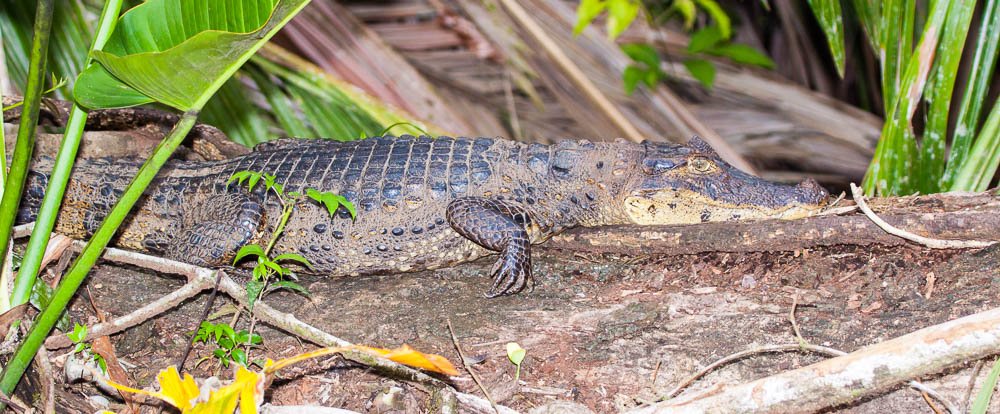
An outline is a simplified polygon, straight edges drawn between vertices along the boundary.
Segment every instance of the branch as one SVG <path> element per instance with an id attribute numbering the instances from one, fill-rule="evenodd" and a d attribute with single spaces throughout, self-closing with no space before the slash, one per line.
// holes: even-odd
<path id="1" fill-rule="evenodd" d="M 845 215 L 823 215 L 797 220 L 773 220 L 750 222 L 722 222 L 683 226 L 641 226 L 629 225 L 574 229 L 553 237 L 550 241 L 539 247 L 594 253 L 669 255 L 694 254 L 706 252 L 742 252 L 787 251 L 837 245 L 870 245 L 899 246 L 907 244 L 907 240 L 888 233 L 861 213 Z M 970 194 L 953 194 L 875 199 L 871 200 L 886 222 L 932 238 L 968 240 L 1000 240 L 1000 197 L 986 193 Z M 952 248 L 969 247 L 957 243 Z"/>
<path id="2" fill-rule="evenodd" d="M 810 412 L 851 402 L 865 396 L 879 393 L 915 378 L 939 372 L 949 366 L 966 361 L 979 359 L 997 352 L 1000 347 L 1000 307 L 926 328 L 897 338 L 867 347 L 847 355 L 743 384 L 722 389 L 716 387 L 702 394 L 682 397 L 630 411 L 635 414 L 645 413 L 730 412 Z"/>

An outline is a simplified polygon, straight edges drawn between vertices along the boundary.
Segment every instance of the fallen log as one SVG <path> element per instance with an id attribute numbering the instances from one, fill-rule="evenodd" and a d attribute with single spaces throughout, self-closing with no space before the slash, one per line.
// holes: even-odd
<path id="1" fill-rule="evenodd" d="M 900 246 L 910 242 L 887 233 L 858 211 L 847 215 L 824 215 L 801 220 L 734 223 L 707 223 L 685 226 L 612 226 L 595 229 L 576 229 L 554 237 L 546 244 L 546 248 L 595 253 L 675 255 L 709 252 L 744 252 L 787 251 L 837 245 L 869 245 Z M 872 200 L 873 210 L 892 225 L 926 237 L 942 239 L 1000 240 L 1000 196 L 989 193 L 967 194 L 963 192 L 917 197 L 888 198 Z"/>

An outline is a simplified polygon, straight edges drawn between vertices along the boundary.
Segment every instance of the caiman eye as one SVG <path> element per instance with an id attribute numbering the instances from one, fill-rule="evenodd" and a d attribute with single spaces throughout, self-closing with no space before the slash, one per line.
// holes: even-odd
<path id="1" fill-rule="evenodd" d="M 695 172 L 702 173 L 707 173 L 713 170 L 714 167 L 712 162 L 705 158 L 701 157 L 695 157 L 689 161 L 689 165 Z"/>

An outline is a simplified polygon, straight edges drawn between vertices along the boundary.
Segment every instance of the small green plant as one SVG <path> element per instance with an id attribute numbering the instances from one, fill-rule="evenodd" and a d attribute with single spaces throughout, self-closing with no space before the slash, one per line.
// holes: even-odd
<path id="1" fill-rule="evenodd" d="M 73 331 L 66 336 L 75 344 L 73 352 L 79 354 L 88 360 L 94 360 L 101 369 L 103 373 L 107 373 L 107 364 L 104 358 L 92 350 L 91 344 L 85 342 L 88 331 L 87 327 L 75 322 Z"/>
<path id="2" fill-rule="evenodd" d="M 506 350 L 508 358 L 516 367 L 515 380 L 514 378 L 515 383 L 519 380 L 519 376 L 522 362 L 526 355 L 526 350 L 519 345 L 520 344 L 514 342 L 506 343 Z"/>
<path id="3" fill-rule="evenodd" d="M 275 181 L 275 175 L 252 171 L 239 171 L 232 175 L 228 183 L 236 182 L 246 186 L 250 192 L 261 182 L 266 191 L 275 194 L 282 207 L 279 222 L 265 247 L 255 244 L 243 246 L 237 253 L 234 259 L 234 264 L 246 258 L 256 258 L 257 263 L 252 270 L 253 279 L 246 285 L 250 309 L 265 294 L 275 290 L 286 289 L 292 290 L 308 296 L 308 291 L 300 285 L 286 278 L 293 274 L 290 269 L 284 267 L 282 263 L 294 262 L 306 267 L 311 267 L 309 261 L 304 257 L 296 253 L 283 253 L 276 256 L 271 256 L 275 244 L 283 232 L 297 204 L 305 199 L 309 199 L 325 207 L 332 218 L 339 208 L 347 209 L 352 218 L 356 218 L 356 210 L 352 203 L 342 196 L 328 192 L 322 192 L 313 188 L 307 188 L 304 193 L 296 191 L 285 192 L 283 186 Z"/>
<path id="4" fill-rule="evenodd" d="M 647 8 L 645 13 L 652 20 L 660 20 L 660 16 L 668 18 L 678 16 L 682 18 L 687 29 L 693 28 L 698 8 L 704 10 L 715 23 L 695 31 L 691 36 L 687 49 L 689 56 L 682 61 L 688 72 L 706 88 L 711 88 L 714 84 L 716 69 L 706 56 L 725 57 L 738 63 L 758 66 L 770 69 L 774 67 L 774 62 L 763 53 L 747 45 L 731 42 L 731 22 L 724 10 L 713 0 L 674 0 L 661 11 Z M 616 39 L 635 19 L 644 3 L 634 0 L 583 0 L 578 7 L 574 34 L 578 35 L 598 16 L 607 11 L 608 15 L 606 29 L 609 39 Z M 624 44 L 621 50 L 634 61 L 625 70 L 622 77 L 627 93 L 631 94 L 641 82 L 652 88 L 667 77 L 662 70 L 660 54 L 649 44 Z"/>
<path id="5" fill-rule="evenodd" d="M 232 361 L 245 367 L 249 367 L 248 350 L 253 347 L 259 346 L 262 342 L 261 336 L 245 330 L 236 331 L 233 327 L 226 323 L 214 324 L 208 321 L 203 321 L 192 341 L 215 344 L 217 348 L 212 353 L 212 357 L 216 358 L 222 366 L 228 368 Z M 204 357 L 200 362 L 211 357 Z"/>

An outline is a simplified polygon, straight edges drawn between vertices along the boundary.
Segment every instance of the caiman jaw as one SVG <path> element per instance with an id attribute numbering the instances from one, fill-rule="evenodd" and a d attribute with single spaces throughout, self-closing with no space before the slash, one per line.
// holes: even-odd
<path id="1" fill-rule="evenodd" d="M 826 203 L 825 198 L 814 203 L 803 203 L 795 202 L 775 207 L 761 206 L 749 204 L 732 204 L 710 198 L 694 191 L 678 189 L 679 190 L 662 190 L 637 192 L 625 199 L 624 206 L 625 212 L 633 223 L 643 225 L 692 224 L 697 223 L 777 218 L 782 219 L 795 219 L 815 215 L 823 209 Z"/>

